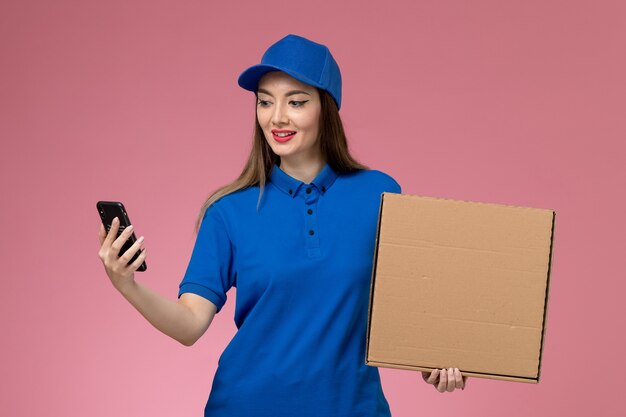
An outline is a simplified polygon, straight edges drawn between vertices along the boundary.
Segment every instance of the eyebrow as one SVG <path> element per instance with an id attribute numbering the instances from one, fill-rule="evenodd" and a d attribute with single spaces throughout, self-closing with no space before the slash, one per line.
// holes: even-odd
<path id="1" fill-rule="evenodd" d="M 309 95 L 311 94 L 307 92 L 302 90 L 291 90 L 285 94 L 285 96 L 289 96 L 297 94 L 305 94 Z M 259 93 L 263 93 L 269 95 L 273 97 L 273 96 L 269 91 L 262 88 L 260 88 L 256 91 Z"/>

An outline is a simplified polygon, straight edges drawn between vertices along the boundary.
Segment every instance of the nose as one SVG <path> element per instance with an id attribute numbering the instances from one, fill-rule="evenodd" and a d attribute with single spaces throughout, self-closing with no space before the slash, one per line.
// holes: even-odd
<path id="1" fill-rule="evenodd" d="M 287 112 L 282 103 L 279 103 L 275 106 L 274 111 L 272 117 L 272 122 L 276 125 L 281 125 L 288 124 L 289 121 L 287 116 Z"/>

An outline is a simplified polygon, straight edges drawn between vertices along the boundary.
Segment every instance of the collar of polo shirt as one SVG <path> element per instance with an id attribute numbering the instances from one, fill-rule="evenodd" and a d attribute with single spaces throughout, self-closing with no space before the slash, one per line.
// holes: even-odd
<path id="1" fill-rule="evenodd" d="M 292 198 L 296 196 L 301 188 L 310 188 L 309 185 L 315 186 L 319 192 L 323 194 L 331 187 L 338 175 L 338 173 L 327 163 L 311 183 L 312 184 L 307 184 L 291 176 L 285 172 L 275 163 L 272 169 L 269 180 L 279 189 L 292 197 Z"/>

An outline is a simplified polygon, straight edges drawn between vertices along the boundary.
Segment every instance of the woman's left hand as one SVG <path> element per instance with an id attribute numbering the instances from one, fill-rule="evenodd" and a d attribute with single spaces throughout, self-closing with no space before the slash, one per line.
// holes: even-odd
<path id="1" fill-rule="evenodd" d="M 451 392 L 459 388 L 463 391 L 466 385 L 467 377 L 461 374 L 458 368 L 451 368 L 445 369 L 435 369 L 430 373 L 422 371 L 422 376 L 425 382 L 431 384 L 440 392 Z"/>

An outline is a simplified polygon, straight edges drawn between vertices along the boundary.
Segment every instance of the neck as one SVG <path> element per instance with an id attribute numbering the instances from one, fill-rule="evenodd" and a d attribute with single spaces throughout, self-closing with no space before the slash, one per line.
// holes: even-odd
<path id="1" fill-rule="evenodd" d="M 292 177 L 304 182 L 304 183 L 309 184 L 321 171 L 327 162 L 323 159 L 318 159 L 304 163 L 293 164 L 292 161 L 281 158 L 280 169 Z"/>

